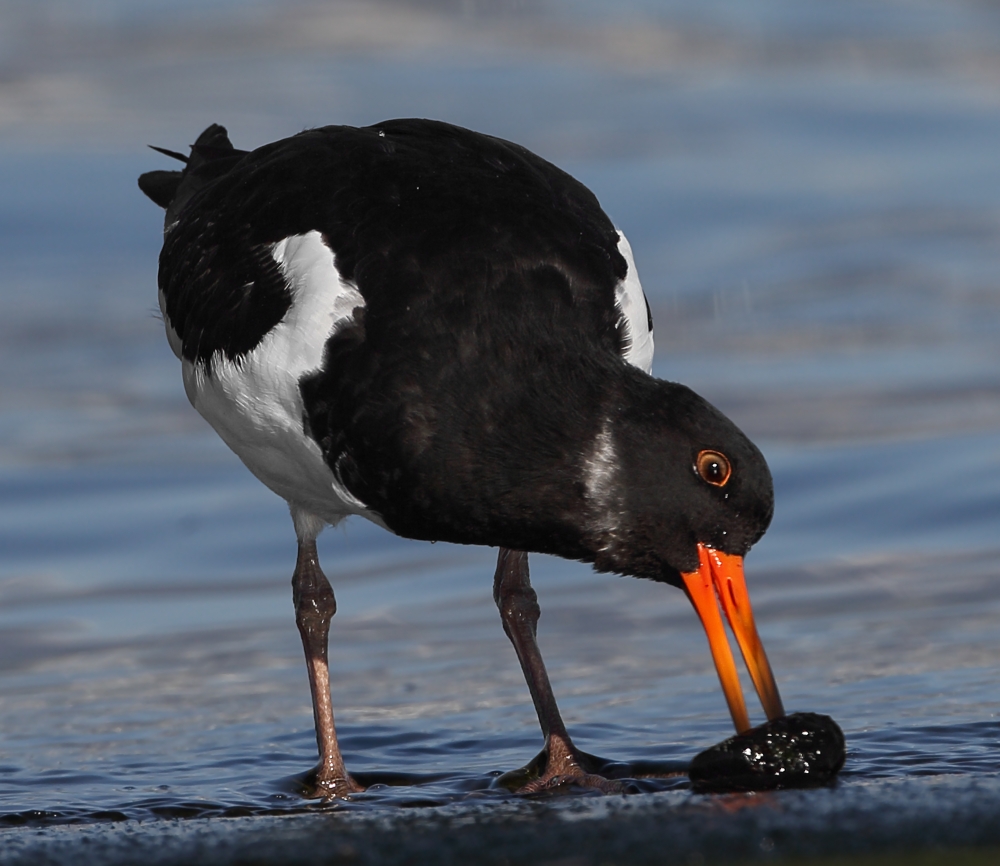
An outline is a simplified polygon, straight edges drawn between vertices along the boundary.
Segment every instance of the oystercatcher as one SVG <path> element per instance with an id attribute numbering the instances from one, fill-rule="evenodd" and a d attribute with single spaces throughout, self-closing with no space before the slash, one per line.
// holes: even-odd
<path id="1" fill-rule="evenodd" d="M 404 118 L 361 128 L 332 126 L 310 130 L 249 152 L 234 149 L 223 126 L 209 126 L 186 155 L 155 148 L 185 163 L 183 170 L 144 173 L 138 185 L 166 214 L 158 281 L 160 309 L 191 402 L 258 479 L 287 501 L 299 543 L 292 595 L 308 667 L 319 751 L 314 796 L 342 797 L 362 789 L 344 767 L 336 739 L 327 660 L 328 628 L 337 604 L 317 559 L 316 538 L 324 526 L 358 514 L 403 537 L 499 547 L 493 591 L 503 624 L 521 663 L 546 741 L 527 791 L 570 782 L 603 787 L 587 756 L 574 746 L 561 719 L 535 639 L 539 608 L 529 581 L 527 553 L 534 550 L 592 563 L 596 569 L 673 584 L 685 590 L 702 620 L 736 729 L 750 727 L 718 604 L 730 621 L 769 719 L 784 715 L 777 688 L 756 630 L 743 577 L 743 556 L 765 532 L 773 512 L 772 478 L 762 454 L 732 422 L 686 386 L 652 378 L 653 326 L 629 244 L 585 185 L 517 144 L 440 122 Z"/>

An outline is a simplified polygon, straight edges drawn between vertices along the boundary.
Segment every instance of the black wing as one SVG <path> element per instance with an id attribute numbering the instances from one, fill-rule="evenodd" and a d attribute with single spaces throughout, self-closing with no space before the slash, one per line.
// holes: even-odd
<path id="1" fill-rule="evenodd" d="M 438 122 L 399 119 L 366 128 L 330 127 L 309 131 L 251 152 L 190 198 L 163 244 L 160 283 L 168 318 L 182 340 L 184 357 L 207 364 L 217 350 L 232 360 L 251 350 L 285 314 L 293 298 L 270 254 L 270 246 L 286 237 L 318 230 L 332 251 L 339 275 L 356 284 L 366 303 L 362 314 L 329 341 L 323 367 L 301 383 L 308 432 L 321 444 L 326 459 L 357 497 L 381 513 L 389 526 L 404 535 L 477 542 L 479 529 L 505 510 L 534 537 L 560 518 L 539 519 L 532 506 L 531 486 L 542 482 L 562 488 L 567 510 L 576 506 L 570 477 L 579 477 L 580 443 L 593 440 L 606 390 L 594 368 L 620 367 L 623 344 L 613 292 L 626 270 L 615 229 L 592 193 L 569 175 L 518 145 Z"/>

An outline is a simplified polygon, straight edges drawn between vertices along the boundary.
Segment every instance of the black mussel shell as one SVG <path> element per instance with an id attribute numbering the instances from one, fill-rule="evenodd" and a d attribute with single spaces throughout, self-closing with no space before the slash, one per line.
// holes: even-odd
<path id="1" fill-rule="evenodd" d="M 819 786 L 831 781 L 843 766 L 845 759 L 845 738 L 839 726 L 829 716 L 811 713 L 794 713 L 773 720 L 724 741 L 697 755 L 690 765 L 689 774 L 693 790 L 700 793 L 742 792 Z"/>

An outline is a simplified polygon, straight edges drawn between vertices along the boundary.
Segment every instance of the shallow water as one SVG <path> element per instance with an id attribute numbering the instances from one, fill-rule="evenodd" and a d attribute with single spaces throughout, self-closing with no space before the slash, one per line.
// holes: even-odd
<path id="1" fill-rule="evenodd" d="M 0 862 L 68 857 L 80 841 L 64 824 L 149 819 L 126 827 L 148 862 L 176 855 L 215 832 L 215 863 L 241 839 L 283 835 L 273 816 L 346 810 L 358 824 L 336 825 L 370 851 L 373 814 L 449 839 L 464 820 L 490 827 L 494 860 L 532 823 L 588 826 L 565 851 L 587 863 L 619 856 L 592 835 L 612 825 L 638 846 L 669 843 L 684 856 L 748 856 L 999 842 L 1000 784 L 1000 355 L 995 336 L 1000 319 L 1000 100 L 1000 12 L 988 4 L 860 2 L 813 7 L 785 1 L 619 4 L 613 18 L 598 5 L 292 4 L 133 5 L 4 4 L 0 87 L 0 697 Z M 630 238 L 657 325 L 657 375 L 686 382 L 732 416 L 761 445 L 776 478 L 775 523 L 747 561 L 759 625 L 788 708 L 832 714 L 848 735 L 848 764 L 834 789 L 776 795 L 751 812 L 689 793 L 684 777 L 637 781 L 621 805 L 597 806 L 590 796 L 528 804 L 492 787 L 497 774 L 524 764 L 542 745 L 525 686 L 491 599 L 492 551 L 403 541 L 359 520 L 321 537 L 321 555 L 339 601 L 330 641 L 338 726 L 349 767 L 375 786 L 349 806 L 303 802 L 295 781 L 316 759 L 307 684 L 290 602 L 294 538 L 284 505 L 255 481 L 188 406 L 154 306 L 160 214 L 135 188 L 136 174 L 165 164 L 145 142 L 181 149 L 211 120 L 227 123 L 237 146 L 252 146 L 321 122 L 369 123 L 393 115 L 437 116 L 523 142 L 585 180 Z M 539 637 L 565 720 L 583 749 L 622 762 L 656 761 L 677 768 L 731 731 L 702 633 L 681 592 L 545 557 L 531 558 L 543 612 Z M 238 829 L 166 831 L 163 817 L 242 816 Z M 819 830 L 807 838 L 792 832 L 813 809 Z M 307 835 L 333 825 L 294 825 Z"/>

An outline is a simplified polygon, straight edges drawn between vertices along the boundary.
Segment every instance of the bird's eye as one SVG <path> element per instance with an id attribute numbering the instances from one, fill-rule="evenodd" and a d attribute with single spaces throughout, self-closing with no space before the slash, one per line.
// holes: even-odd
<path id="1" fill-rule="evenodd" d="M 700 477 L 709 484 L 722 488 L 728 481 L 732 472 L 730 463 L 726 457 L 719 452 L 711 450 L 703 450 L 698 455 L 695 463 L 695 467 Z"/>

